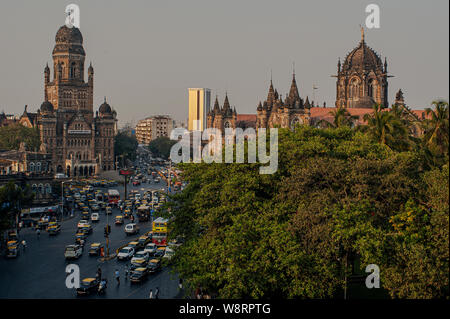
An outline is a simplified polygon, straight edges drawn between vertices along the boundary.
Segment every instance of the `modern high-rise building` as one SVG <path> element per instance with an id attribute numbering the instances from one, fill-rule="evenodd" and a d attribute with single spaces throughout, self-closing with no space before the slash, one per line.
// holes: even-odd
<path id="1" fill-rule="evenodd" d="M 195 130 L 199 130 L 203 131 L 207 125 L 207 115 L 210 110 L 211 98 L 211 90 L 206 88 L 189 88 L 189 111 L 188 126 L 188 130 L 192 131 Z"/>
<path id="2" fill-rule="evenodd" d="M 170 137 L 170 134 L 174 126 L 174 122 L 172 118 L 168 116 L 159 115 L 146 118 L 138 122 L 136 129 L 136 138 L 139 144 L 149 144 L 153 140 L 159 137 Z"/>

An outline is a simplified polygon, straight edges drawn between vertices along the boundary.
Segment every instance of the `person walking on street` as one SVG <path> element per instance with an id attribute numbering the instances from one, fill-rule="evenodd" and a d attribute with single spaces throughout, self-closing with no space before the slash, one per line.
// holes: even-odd
<path id="1" fill-rule="evenodd" d="M 26 246 L 26 242 L 27 241 L 23 240 L 22 241 L 23 250 L 25 251 L 27 244 Z"/>
<path id="2" fill-rule="evenodd" d="M 149 299 L 153 299 L 153 293 L 152 289 L 150 289 L 149 298 Z"/>
<path id="3" fill-rule="evenodd" d="M 39 227 L 36 231 L 37 237 L 39 240 L 40 236 L 40 231 Z"/>
<path id="4" fill-rule="evenodd" d="M 182 278 L 180 278 L 179 281 L 179 288 L 181 291 L 182 287 Z"/>
<path id="5" fill-rule="evenodd" d="M 117 284 L 120 285 L 120 274 L 118 269 L 116 269 L 115 273 L 116 281 L 117 279 Z"/>
<path id="6" fill-rule="evenodd" d="M 156 287 L 155 294 L 155 299 L 159 299 L 159 289 L 160 288 Z"/>
<path id="7" fill-rule="evenodd" d="M 102 272 L 100 267 L 98 267 L 97 274 L 98 280 L 101 281 L 102 277 Z"/>

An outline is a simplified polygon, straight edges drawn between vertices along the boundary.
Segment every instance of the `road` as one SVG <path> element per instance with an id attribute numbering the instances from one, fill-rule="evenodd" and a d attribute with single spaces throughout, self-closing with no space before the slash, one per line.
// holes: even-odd
<path id="1" fill-rule="evenodd" d="M 108 281 L 108 287 L 105 295 L 99 296 L 95 294 L 84 298 L 148 298 L 150 289 L 159 288 L 161 298 L 174 298 L 181 297 L 178 287 L 178 278 L 176 274 L 172 274 L 169 269 L 165 268 L 159 273 L 151 275 L 141 284 L 132 284 L 124 279 L 124 269 L 127 262 L 119 262 L 115 259 L 101 263 L 99 257 L 92 257 L 88 255 L 88 248 L 92 242 L 105 242 L 103 229 L 106 224 L 106 215 L 102 210 L 99 223 L 92 223 L 93 233 L 88 236 L 83 255 L 76 261 L 66 261 L 64 257 L 64 250 L 66 245 L 74 243 L 77 224 L 80 219 L 80 212 L 76 212 L 74 218 L 66 220 L 61 223 L 61 232 L 55 236 L 49 236 L 44 230 L 38 239 L 35 231 L 30 228 L 20 231 L 20 238 L 26 240 L 27 248 L 15 259 L 0 258 L 0 298 L 76 298 L 75 290 L 66 288 L 65 283 L 66 278 L 65 267 L 70 263 L 76 264 L 80 267 L 81 279 L 87 277 L 94 277 L 99 266 L 102 271 L 102 277 L 106 277 Z M 117 209 L 113 209 L 113 213 L 109 216 L 111 228 L 110 241 L 111 252 L 126 243 L 131 241 L 135 236 L 126 236 L 123 226 L 114 226 L 112 219 L 121 212 Z M 157 184 L 145 184 L 136 187 L 129 185 L 128 190 L 155 189 L 160 189 L 164 186 L 162 182 Z M 151 222 L 140 223 L 141 233 L 151 230 Z M 120 272 L 121 278 L 121 284 L 117 285 L 113 274 L 117 268 Z M 123 199 L 123 187 L 113 187 L 118 189 Z"/>

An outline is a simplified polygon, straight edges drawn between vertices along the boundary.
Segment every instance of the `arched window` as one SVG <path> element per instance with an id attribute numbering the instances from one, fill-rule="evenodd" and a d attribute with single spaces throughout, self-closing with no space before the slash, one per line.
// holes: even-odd
<path id="1" fill-rule="evenodd" d="M 72 62 L 71 66 L 70 67 L 70 71 L 69 75 L 70 79 L 76 78 L 75 77 L 76 66 L 75 62 Z"/>
<path id="2" fill-rule="evenodd" d="M 370 97 L 374 97 L 375 89 L 376 84 L 375 83 L 374 79 L 370 79 L 368 83 L 368 96 Z"/>
<path id="3" fill-rule="evenodd" d="M 41 164 L 39 161 L 36 165 L 36 171 L 39 172 L 41 171 Z"/>
<path id="4" fill-rule="evenodd" d="M 47 183 L 46 185 L 45 183 L 46 192 L 47 194 L 51 194 L 52 190 L 51 185 Z"/>
<path id="5" fill-rule="evenodd" d="M 32 161 L 30 164 L 30 171 L 33 172 L 35 171 L 35 165 Z"/>
<path id="6" fill-rule="evenodd" d="M 354 98 L 359 96 L 359 84 L 357 79 L 353 79 L 351 82 L 349 90 L 349 96 L 350 98 Z"/>

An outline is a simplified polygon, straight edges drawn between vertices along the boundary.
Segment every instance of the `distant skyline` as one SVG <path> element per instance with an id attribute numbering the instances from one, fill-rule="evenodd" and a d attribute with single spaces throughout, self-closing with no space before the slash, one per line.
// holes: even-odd
<path id="1" fill-rule="evenodd" d="M 406 103 L 414 109 L 429 107 L 432 100 L 441 98 L 449 100 L 449 0 L 420 1 L 416 0 L 376 1 L 343 0 L 339 1 L 237 0 L 217 1 L 213 0 L 151 1 L 138 0 L 126 1 L 100 0 L 94 1 L 19 0 L 0 2 L 0 38 L 2 42 L 0 65 L 0 112 L 21 114 L 26 103 L 29 111 L 35 112 L 44 100 L 43 71 L 47 62 L 51 65 L 55 34 L 64 23 L 64 8 L 71 3 L 79 5 L 81 12 L 81 25 L 87 66 L 91 60 L 95 71 L 94 94 L 94 111 L 98 109 L 105 95 L 109 104 L 117 111 L 120 126 L 154 115 L 163 114 L 185 122 L 188 116 L 188 87 L 206 87 L 211 89 L 212 99 L 218 94 L 221 105 L 227 91 L 231 105 L 236 107 L 238 113 L 255 113 L 258 102 L 266 98 L 271 74 L 275 88 L 283 95 L 288 94 L 294 62 L 300 97 L 313 99 L 313 85 L 318 87 L 315 93 L 315 102 L 335 106 L 336 79 L 330 76 L 336 74 L 338 57 L 343 61 L 347 54 L 360 42 L 360 27 L 366 19 L 365 7 L 371 3 L 379 4 L 381 11 L 381 29 L 365 29 L 366 41 L 382 58 L 387 57 L 389 73 L 395 77 L 389 79 L 389 103 L 393 102 L 398 89 L 403 89 Z"/>

